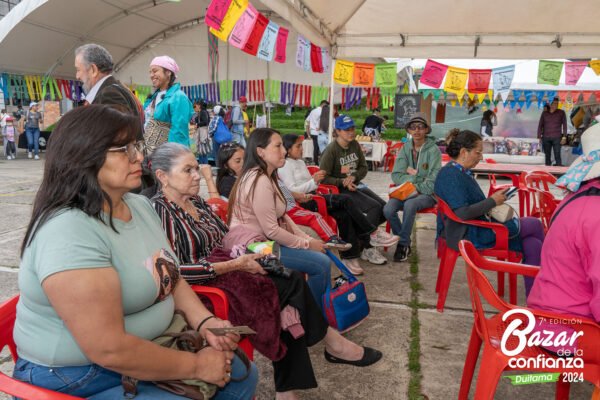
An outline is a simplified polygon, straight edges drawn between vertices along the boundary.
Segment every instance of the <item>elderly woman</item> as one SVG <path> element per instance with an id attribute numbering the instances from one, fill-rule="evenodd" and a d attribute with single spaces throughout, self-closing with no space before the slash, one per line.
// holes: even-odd
<path id="1" fill-rule="evenodd" d="M 197 162 L 190 150 L 175 144 L 165 144 L 156 150 L 152 158 L 152 167 L 161 186 L 161 191 L 152 199 L 176 254 L 182 262 L 183 277 L 224 289 L 230 299 L 236 299 L 230 310 L 232 321 L 241 320 L 256 324 L 256 319 L 271 315 L 272 303 L 269 297 L 269 285 L 257 285 L 258 281 L 271 280 L 278 294 L 280 309 L 290 305 L 298 311 L 305 335 L 297 338 L 292 335 L 292 330 L 281 332 L 280 339 L 287 349 L 284 357 L 274 358 L 275 384 L 278 398 L 296 398 L 292 390 L 317 387 L 307 347 L 324 340 L 326 358 L 333 362 L 364 366 L 374 363 L 381 357 L 381 353 L 375 350 L 361 347 L 346 339 L 328 326 L 301 274 L 293 273 L 290 279 L 273 275 L 261 276 L 262 270 L 252 256 L 244 256 L 232 260 L 222 251 L 223 239 L 228 232 L 228 228 L 198 195 L 200 177 Z M 248 302 L 238 301 L 243 296 L 247 296 Z M 251 144 L 257 131 L 250 136 Z M 275 337 L 272 346 L 279 342 Z M 254 293 L 254 298 L 250 299 L 250 292 Z"/>
<path id="2" fill-rule="evenodd" d="M 192 103 L 180 88 L 180 84 L 176 82 L 176 75 L 180 70 L 175 60 L 168 56 L 154 57 L 150 64 L 150 77 L 154 91 L 145 102 L 144 107 L 146 118 L 144 137 L 150 155 L 157 146 L 168 141 L 190 146 L 189 135 L 189 123 L 194 113 Z"/>
<path id="3" fill-rule="evenodd" d="M 449 205 L 458 217 L 465 220 L 475 219 L 490 221 L 487 215 L 490 210 L 506 201 L 505 191 L 499 191 L 486 198 L 471 171 L 482 159 L 483 149 L 481 137 L 476 133 L 468 130 L 462 131 L 455 129 L 448 134 L 446 152 L 452 158 L 450 162 L 440 169 L 434 187 L 434 193 Z M 540 266 L 540 254 L 544 237 L 542 223 L 537 219 L 530 216 L 518 219 L 514 218 L 504 223 L 509 230 L 509 249 L 523 253 L 523 263 Z M 442 221 L 438 216 L 438 235 L 443 235 L 448 246 L 455 249 L 461 239 L 466 239 L 472 242 L 476 248 L 483 249 L 493 247 L 496 240 L 494 232 L 490 229 L 463 225 L 450 220 Z M 525 279 L 527 294 L 532 284 L 531 280 Z"/>
<path id="4" fill-rule="evenodd" d="M 14 332 L 19 358 L 14 369 L 15 378 L 42 387 L 76 396 L 100 399 L 117 398 L 123 395 L 122 374 L 138 379 L 138 399 L 177 399 L 182 398 L 157 388 L 151 381 L 193 379 L 216 384 L 221 387 L 215 399 L 251 399 L 258 379 L 254 365 L 245 381 L 229 383 L 230 379 L 244 374 L 245 368 L 233 353 L 239 339 L 237 335 L 215 336 L 207 329 L 231 326 L 230 322 L 217 319 L 207 310 L 179 273 L 178 264 L 151 205 L 144 197 L 128 193 L 140 185 L 143 146 L 135 141 L 140 120 L 104 105 L 91 105 L 68 112 L 59 121 L 49 144 L 43 179 L 34 204 L 32 216 L 23 243 L 19 279 L 20 296 Z M 166 348 L 150 342 L 169 328 L 175 309 L 184 311 L 189 325 L 198 329 L 209 345 L 195 354 Z"/>

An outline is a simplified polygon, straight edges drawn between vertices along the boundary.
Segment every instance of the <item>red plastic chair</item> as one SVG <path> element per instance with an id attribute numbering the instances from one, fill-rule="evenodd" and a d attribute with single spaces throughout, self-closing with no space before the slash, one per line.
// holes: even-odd
<path id="1" fill-rule="evenodd" d="M 514 185 L 513 177 L 512 175 L 505 175 L 499 174 L 498 176 L 504 177 L 510 179 L 513 183 L 511 184 L 497 184 L 496 178 L 496 174 L 488 173 L 489 185 L 490 185 L 488 193 L 488 197 L 494 193 L 498 191 L 504 190 L 509 188 Z M 496 164 L 497 162 L 493 159 L 486 159 L 485 162 L 491 164 Z"/>
<path id="2" fill-rule="evenodd" d="M 525 201 L 525 215 L 541 218 L 540 204 L 539 206 L 537 191 L 542 190 L 549 194 L 557 206 L 560 202 L 560 199 L 555 199 L 550 192 L 551 185 L 555 184 L 557 178 L 551 174 L 543 171 L 533 171 L 529 172 L 523 172 L 520 176 L 523 192 L 524 190 L 526 196 Z"/>
<path id="3" fill-rule="evenodd" d="M 582 372 L 584 379 L 591 382 L 598 387 L 600 383 L 600 350 L 598 345 L 600 338 L 600 326 L 594 321 L 578 316 L 564 315 L 532 309 L 528 309 L 537 320 L 578 321 L 574 324 L 564 323 L 577 332 L 585 333 L 576 341 L 577 348 L 582 350 L 585 357 L 583 369 L 554 370 L 536 369 L 532 364 L 522 369 L 509 367 L 509 358 L 500 349 L 501 338 L 512 320 L 521 319 L 514 315 L 508 317 L 506 321 L 502 321 L 503 314 L 511 309 L 523 308 L 505 302 L 497 296 L 488 280 L 481 270 L 485 270 L 535 277 L 540 269 L 531 266 L 485 259 L 470 242 L 462 240 L 459 244 L 461 254 L 465 260 L 470 294 L 474 316 L 474 321 L 464 367 L 458 399 L 467 399 L 480 350 L 483 343 L 483 353 L 480 363 L 478 379 L 474 398 L 480 400 L 493 400 L 497 385 L 503 371 L 512 370 L 555 372 Z M 526 347 L 517 357 L 527 359 L 534 359 L 541 355 L 548 359 L 559 358 L 540 347 Z M 570 386 L 560 376 L 556 385 L 556 399 L 568 399 Z M 482 299 L 499 312 L 495 315 L 486 319 Z M 507 342 L 507 348 L 514 349 L 518 341 L 512 335 Z"/>
<path id="4" fill-rule="evenodd" d="M 383 162 L 384 172 L 391 171 L 393 170 L 394 165 L 397 155 L 400 150 L 404 145 L 403 141 L 392 145 L 388 147 L 386 154 L 384 155 Z"/>
<path id="5" fill-rule="evenodd" d="M 536 216 L 540 218 L 541 221 L 544 228 L 544 232 L 546 233 L 550 227 L 550 223 L 552 216 L 557 208 L 559 203 L 550 192 L 542 190 L 530 188 L 529 191 L 533 196 L 536 201 L 537 207 Z"/>
<path id="6" fill-rule="evenodd" d="M 327 208 L 326 201 L 324 197 L 318 195 L 314 195 L 313 198 L 317 205 L 317 212 L 322 216 L 324 220 L 331 228 L 334 232 L 338 232 L 338 226 L 336 220 L 332 216 L 328 214 Z M 297 203 L 300 207 L 304 208 L 301 203 Z"/>
<path id="7" fill-rule="evenodd" d="M 478 220 L 461 220 L 444 201 L 436 196 L 438 203 L 438 209 L 441 216 L 462 224 L 479 227 L 492 229 L 497 239 L 493 248 L 479 250 L 483 256 L 496 258 L 500 260 L 507 260 L 513 262 L 517 262 L 521 260 L 521 254 L 516 252 L 510 251 L 508 247 L 508 228 L 502 224 L 482 221 Z M 448 247 L 443 238 L 439 238 L 438 246 L 442 255 L 439 266 L 438 276 L 436 284 L 436 291 L 438 294 L 437 311 L 443 312 L 444 307 L 452 276 L 459 252 Z M 517 301 L 517 283 L 515 275 L 509 275 L 509 298 L 511 303 L 515 304 Z M 504 297 L 504 274 L 499 272 L 498 275 L 498 294 Z"/>
<path id="8" fill-rule="evenodd" d="M 336 186 L 332 185 L 324 184 L 319 184 L 317 189 L 316 192 L 321 195 L 326 194 L 340 194 L 339 190 Z M 308 170 L 312 177 L 312 175 L 313 175 L 321 169 L 317 166 L 307 166 Z"/>
<path id="9" fill-rule="evenodd" d="M 442 162 L 447 162 L 451 161 L 451 157 L 446 153 L 442 153 Z"/>
<path id="10" fill-rule="evenodd" d="M 227 224 L 228 222 L 227 216 L 228 212 L 228 202 L 220 198 L 210 198 L 206 200 L 206 203 L 210 205 L 213 211 Z"/>

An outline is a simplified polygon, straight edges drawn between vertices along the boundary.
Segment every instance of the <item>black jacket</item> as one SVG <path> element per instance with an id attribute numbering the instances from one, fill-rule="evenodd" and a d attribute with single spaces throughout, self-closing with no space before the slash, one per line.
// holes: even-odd
<path id="1" fill-rule="evenodd" d="M 143 140 L 143 122 L 144 116 L 141 105 L 130 90 L 113 77 L 109 76 L 101 85 L 92 103 L 95 104 L 116 105 L 121 107 L 118 108 L 124 108 L 122 111 L 127 111 L 138 118 L 140 124 L 137 136 L 137 140 Z"/>

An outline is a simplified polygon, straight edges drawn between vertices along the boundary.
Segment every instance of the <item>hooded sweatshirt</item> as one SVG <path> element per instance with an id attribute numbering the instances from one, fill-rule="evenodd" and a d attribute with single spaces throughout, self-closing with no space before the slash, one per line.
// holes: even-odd
<path id="1" fill-rule="evenodd" d="M 438 173 L 441 168 L 441 154 L 437 146 L 433 137 L 427 136 L 425 142 L 414 158 L 413 151 L 414 145 L 412 140 L 408 141 L 400 150 L 396 159 L 392 173 L 392 180 L 397 185 L 407 182 L 413 183 L 420 194 L 432 195 L 434 191 L 434 184 Z M 417 175 L 409 175 L 406 169 L 410 167 L 416 169 Z"/>

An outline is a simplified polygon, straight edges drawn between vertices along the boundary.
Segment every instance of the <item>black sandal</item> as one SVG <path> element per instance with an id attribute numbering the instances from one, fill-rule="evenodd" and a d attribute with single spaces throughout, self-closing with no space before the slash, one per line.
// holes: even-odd
<path id="1" fill-rule="evenodd" d="M 367 347 L 363 347 L 364 351 L 363 357 L 359 360 L 352 361 L 339 358 L 332 355 L 325 350 L 324 351 L 324 355 L 326 360 L 331 363 L 335 363 L 346 364 L 362 367 L 368 366 L 374 364 L 382 358 L 382 354 L 380 351 Z"/>

